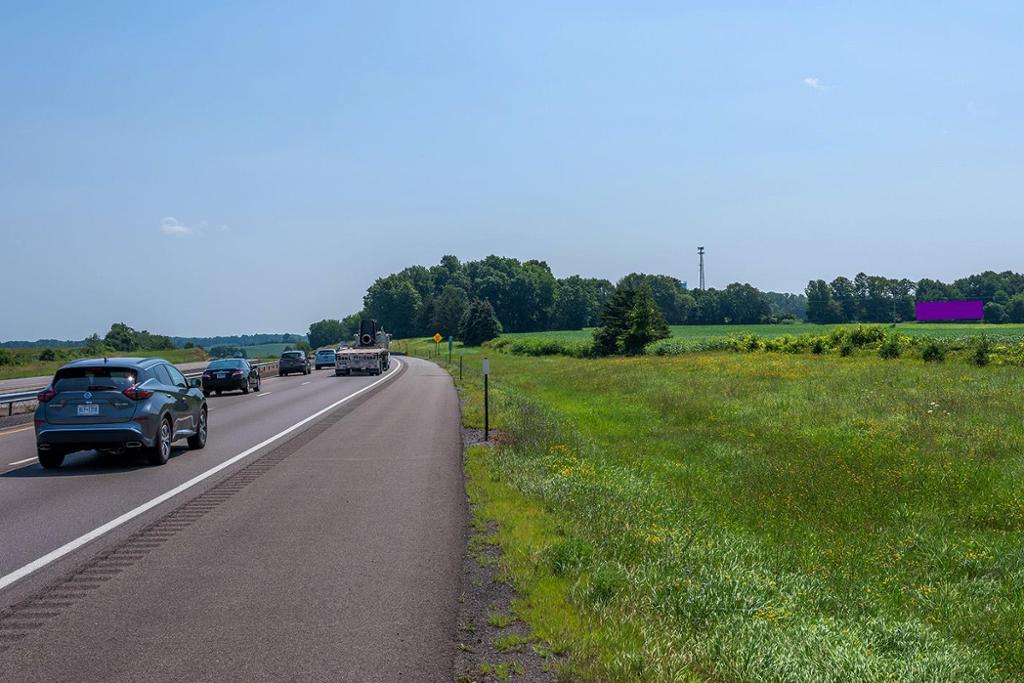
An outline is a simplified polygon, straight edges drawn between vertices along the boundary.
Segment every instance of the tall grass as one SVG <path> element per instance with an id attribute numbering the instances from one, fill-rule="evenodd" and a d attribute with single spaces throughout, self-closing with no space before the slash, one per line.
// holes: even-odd
<path id="1" fill-rule="evenodd" d="M 1015 368 L 889 363 L 875 356 L 844 358 L 814 355 L 705 353 L 661 358 L 585 360 L 492 355 L 492 384 L 498 399 L 491 415 L 503 431 L 500 448 L 473 450 L 467 464 L 469 488 L 481 515 L 498 521 L 508 574 L 523 594 L 521 613 L 544 637 L 569 650 L 574 675 L 601 680 L 793 680 L 1019 680 L 1024 672 L 1024 506 L 1019 489 L 1024 467 L 1024 430 L 1017 406 L 1024 405 L 1024 387 Z M 467 350 L 464 419 L 473 426 L 480 422 L 477 351 Z"/>

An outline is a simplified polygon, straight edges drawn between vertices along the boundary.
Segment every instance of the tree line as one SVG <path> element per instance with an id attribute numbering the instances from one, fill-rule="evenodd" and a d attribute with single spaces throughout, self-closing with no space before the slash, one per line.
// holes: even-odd
<path id="1" fill-rule="evenodd" d="M 820 279 L 810 281 L 805 289 L 807 321 L 819 323 L 872 322 L 894 322 L 915 320 L 915 302 L 976 299 L 984 301 L 984 321 L 991 323 L 1024 322 L 1024 275 L 1009 271 L 1000 272 L 986 271 L 946 283 L 932 279 L 922 279 L 916 282 L 908 279 L 897 279 L 859 273 L 852 279 L 840 276 L 830 282 Z"/>
<path id="2" fill-rule="evenodd" d="M 606 279 L 575 275 L 557 279 L 546 262 L 539 260 L 524 261 L 492 255 L 477 261 L 462 262 L 454 255 L 445 255 L 436 266 L 412 266 L 377 279 L 365 293 L 362 310 L 342 319 L 325 319 L 312 324 L 307 337 L 314 348 L 349 339 L 355 334 L 360 317 L 376 318 L 396 339 L 437 334 L 462 338 L 471 317 L 477 325 L 486 311 L 473 304 L 487 303 L 503 332 L 527 332 L 575 329 L 600 326 L 604 310 L 616 291 L 623 288 L 634 291 L 644 284 L 668 325 L 737 323 L 742 324 L 780 322 L 804 317 L 804 295 L 765 293 L 748 284 L 734 283 L 723 289 L 689 290 L 682 281 L 670 275 L 631 273 L 615 284 Z"/>

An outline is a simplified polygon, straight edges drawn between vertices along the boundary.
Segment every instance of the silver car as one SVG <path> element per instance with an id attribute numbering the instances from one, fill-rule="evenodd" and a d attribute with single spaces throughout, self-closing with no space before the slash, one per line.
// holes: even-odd
<path id="1" fill-rule="evenodd" d="M 67 453 L 82 450 L 97 450 L 118 454 L 136 450 L 143 452 L 151 465 L 163 465 L 169 460 L 172 442 L 185 437 L 191 449 L 201 449 L 207 444 L 208 410 L 199 379 L 188 381 L 178 369 L 163 359 L 111 358 L 82 360 L 67 364 L 57 371 L 50 386 L 38 395 L 38 405 L 35 415 L 35 430 L 39 462 L 46 469 L 60 468 Z"/>

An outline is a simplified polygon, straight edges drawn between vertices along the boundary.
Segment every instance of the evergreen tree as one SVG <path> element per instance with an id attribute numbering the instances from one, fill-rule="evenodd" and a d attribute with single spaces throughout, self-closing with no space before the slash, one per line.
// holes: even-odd
<path id="1" fill-rule="evenodd" d="M 626 335 L 629 315 L 632 308 L 636 291 L 623 282 L 613 293 L 601 314 L 600 326 L 594 332 L 594 350 L 599 355 L 613 355 L 620 352 L 620 341 Z"/>
<path id="2" fill-rule="evenodd" d="M 648 343 L 670 336 L 670 332 L 666 321 L 655 301 L 650 287 L 645 283 L 634 291 L 632 306 L 628 312 L 625 323 L 625 330 L 618 344 L 621 352 L 632 355 L 640 354 Z"/>
<path id="3" fill-rule="evenodd" d="M 502 331 L 502 326 L 495 314 L 494 308 L 489 301 L 477 299 L 470 303 L 461 321 L 459 335 L 465 346 L 478 346 L 484 342 L 498 337 Z"/>

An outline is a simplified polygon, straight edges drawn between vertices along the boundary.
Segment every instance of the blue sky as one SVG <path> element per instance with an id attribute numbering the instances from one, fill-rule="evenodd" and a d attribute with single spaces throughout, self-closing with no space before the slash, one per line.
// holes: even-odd
<path id="1" fill-rule="evenodd" d="M 558 276 L 578 273 L 615 279 L 630 271 L 661 272 L 696 282 L 696 245 L 707 247 L 709 287 L 740 280 L 771 290 L 802 291 L 808 279 L 864 271 L 894 276 L 953 278 L 984 269 L 1020 269 L 1024 245 L 1024 177 L 1022 3 L 425 3 L 69 3 L 6 3 L 0 22 L 0 268 L 4 280 L 24 283 L 3 296 L 0 338 L 82 337 L 117 320 L 162 333 L 189 335 L 305 330 L 310 321 L 354 312 L 372 279 L 412 263 L 433 264 L 446 252 L 469 260 L 490 254 L 546 259 Z"/>

